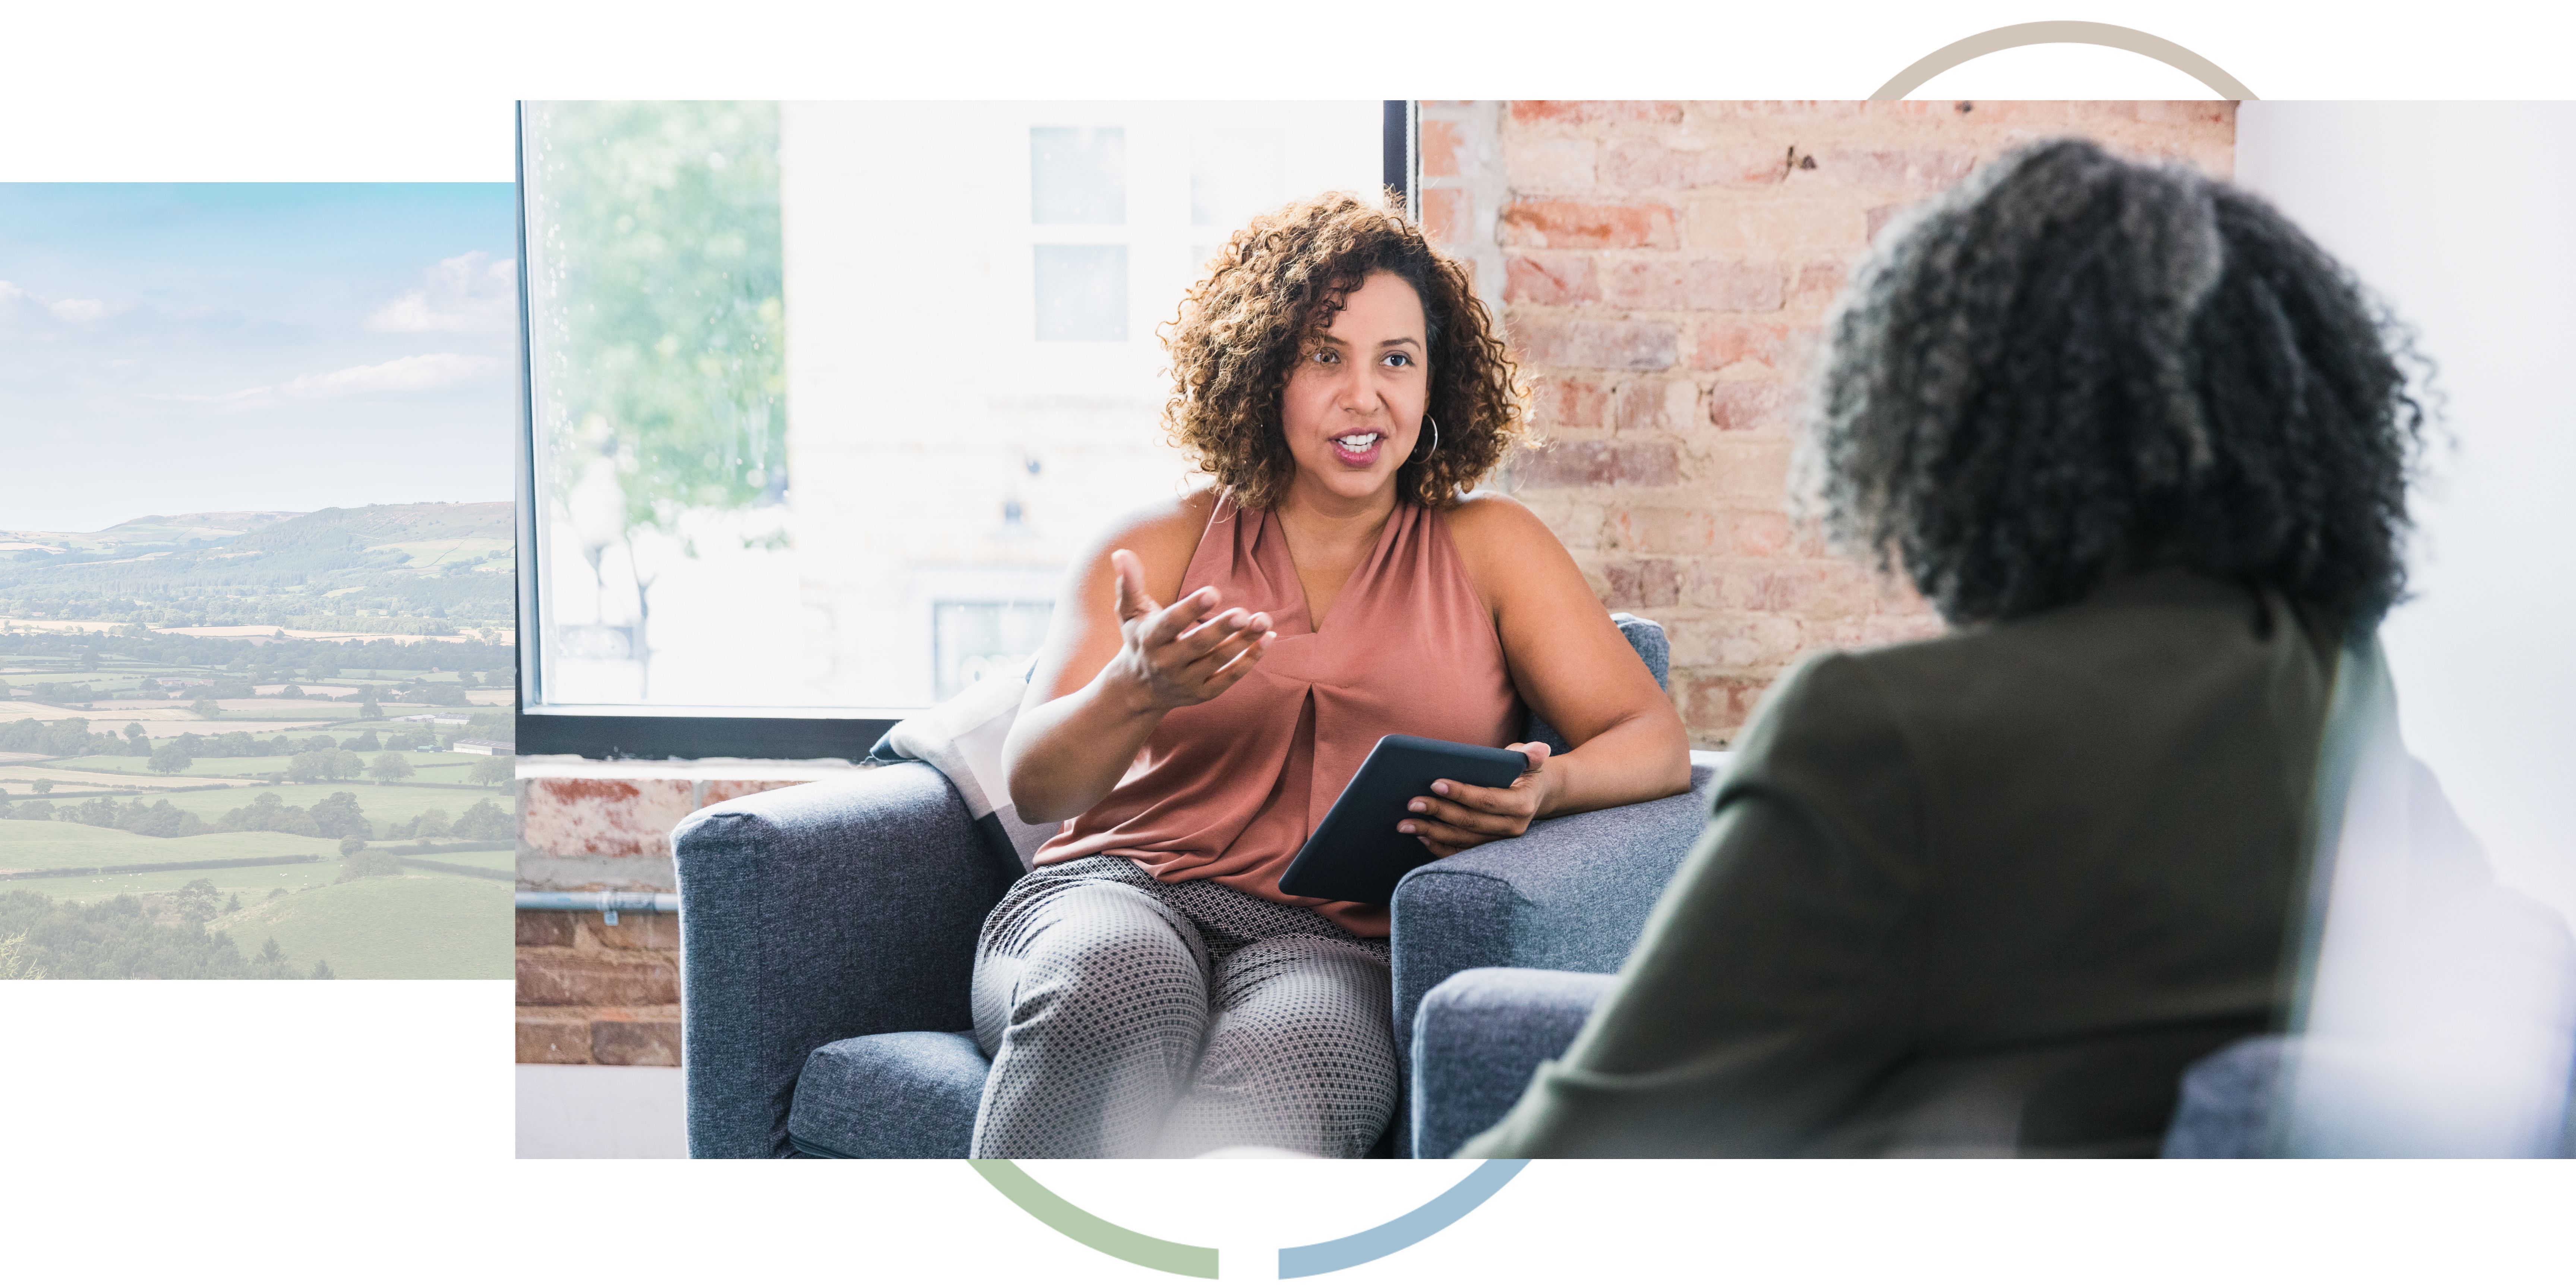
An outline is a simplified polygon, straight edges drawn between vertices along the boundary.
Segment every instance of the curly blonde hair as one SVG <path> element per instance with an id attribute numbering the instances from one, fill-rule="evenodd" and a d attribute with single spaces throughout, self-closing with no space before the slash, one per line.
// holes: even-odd
<path id="1" fill-rule="evenodd" d="M 1259 217 L 1231 237 L 1162 335 L 1175 383 L 1162 418 L 1168 438 L 1248 509 L 1267 509 L 1279 502 L 1295 473 L 1281 423 L 1283 391 L 1309 337 L 1323 328 L 1372 272 L 1391 272 L 1412 285 L 1425 311 L 1429 386 L 1426 411 L 1439 425 L 1438 447 L 1421 463 L 1406 462 L 1397 472 L 1398 495 L 1439 510 L 1453 506 L 1525 438 L 1526 394 L 1493 319 L 1474 289 L 1472 267 L 1434 247 L 1419 226 L 1391 208 L 1377 208 L 1348 193 L 1326 193 Z"/>

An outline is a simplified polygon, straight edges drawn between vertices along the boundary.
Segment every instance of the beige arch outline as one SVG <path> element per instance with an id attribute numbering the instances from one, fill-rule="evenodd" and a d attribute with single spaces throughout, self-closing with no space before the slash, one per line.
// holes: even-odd
<path id="1" fill-rule="evenodd" d="M 2194 77 L 2225 98 L 2243 101 L 2258 98 L 2249 88 L 2209 60 L 2173 42 L 2132 28 L 2103 23 L 2074 21 L 2043 21 L 2000 27 L 1954 42 L 1915 62 L 1893 77 L 1870 96 L 1871 101 L 1899 101 L 1936 75 L 1981 56 L 2010 48 L 2047 43 L 2075 43 L 2110 47 L 2150 57 Z"/>

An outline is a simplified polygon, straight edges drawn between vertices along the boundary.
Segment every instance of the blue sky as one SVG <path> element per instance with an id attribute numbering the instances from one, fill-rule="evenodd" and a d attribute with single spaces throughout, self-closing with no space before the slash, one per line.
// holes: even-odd
<path id="1" fill-rule="evenodd" d="M 509 499 L 514 467 L 515 204 L 512 185 L 494 184 L 0 184 L 0 529 L 91 532 L 144 514 Z"/>

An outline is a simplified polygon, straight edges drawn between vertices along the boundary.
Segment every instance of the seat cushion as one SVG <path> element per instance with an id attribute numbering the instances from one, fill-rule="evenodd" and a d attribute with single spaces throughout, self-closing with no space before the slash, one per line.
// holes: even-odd
<path id="1" fill-rule="evenodd" d="M 2279 1092 L 2287 1040 L 2279 1035 L 2260 1035 L 2235 1042 L 2193 1063 L 2183 1074 L 2177 1109 L 2161 1148 L 2163 1156 L 2173 1158 L 2251 1158 L 2267 1156 L 2272 1146 L 2272 1121 Z"/>
<path id="2" fill-rule="evenodd" d="M 989 1065 L 971 1032 L 902 1032 L 843 1039 L 812 1051 L 795 1086 L 788 1122 L 789 1142 L 804 1153 L 822 1157 L 875 1158 L 966 1158 Z"/>
<path id="3" fill-rule="evenodd" d="M 1561 1056 L 1596 1006 L 1615 987 L 1616 975 L 1522 968 L 1476 968 L 1457 973 L 1427 993 L 1416 1018 L 1413 1035 L 1413 1150 L 1415 1157 L 1447 1158 L 1471 1137 L 1500 1121 L 1520 1098 L 1541 1063 Z"/>

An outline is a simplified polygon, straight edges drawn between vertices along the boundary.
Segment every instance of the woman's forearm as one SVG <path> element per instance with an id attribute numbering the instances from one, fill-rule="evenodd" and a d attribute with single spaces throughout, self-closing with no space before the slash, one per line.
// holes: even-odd
<path id="1" fill-rule="evenodd" d="M 1013 805 L 1027 823 L 1047 823 L 1075 817 L 1107 796 L 1122 778 L 1158 724 L 1163 709 L 1150 705 L 1145 687 L 1127 681 L 1113 663 L 1082 688 L 1025 712 L 1015 721 L 1005 741 L 1004 760 Z"/>
<path id="2" fill-rule="evenodd" d="M 1649 709 L 1624 718 L 1574 750 L 1549 759 L 1542 772 L 1554 778 L 1538 816 L 1553 817 L 1670 796 L 1688 789 L 1690 778 L 1688 739 L 1676 713 Z"/>

